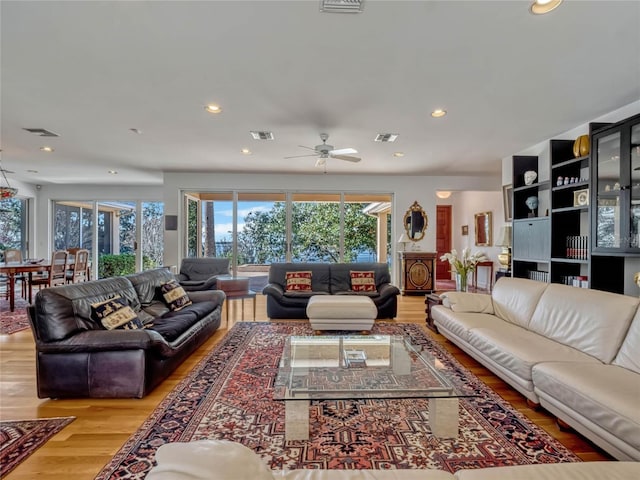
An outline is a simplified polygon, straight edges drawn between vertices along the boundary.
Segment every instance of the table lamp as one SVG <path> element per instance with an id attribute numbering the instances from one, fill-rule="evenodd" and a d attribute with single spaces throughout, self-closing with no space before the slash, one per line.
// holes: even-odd
<path id="1" fill-rule="evenodd" d="M 398 242 L 401 246 L 401 250 L 399 251 L 406 251 L 406 244 L 410 242 L 410 240 L 406 234 L 406 233 L 403 232 L 400 237 L 399 236 Z"/>
<path id="2" fill-rule="evenodd" d="M 512 226 L 508 225 L 501 227 L 499 238 L 496 246 L 502 246 L 502 252 L 498 255 L 498 259 L 500 264 L 503 269 L 509 271 L 511 263 L 511 256 L 512 234 Z"/>

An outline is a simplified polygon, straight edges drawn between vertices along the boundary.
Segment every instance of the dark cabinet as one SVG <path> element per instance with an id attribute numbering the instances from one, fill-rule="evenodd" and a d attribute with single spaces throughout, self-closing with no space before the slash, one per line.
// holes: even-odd
<path id="1" fill-rule="evenodd" d="M 626 270 L 625 259 L 640 256 L 640 114 L 600 129 L 593 134 L 591 140 L 592 159 L 591 172 L 592 181 L 590 194 L 591 210 L 591 236 L 592 240 L 591 259 L 591 287 L 623 294 L 625 275 L 630 275 Z"/>
<path id="2" fill-rule="evenodd" d="M 401 263 L 401 290 L 403 295 L 414 294 L 422 294 L 431 293 L 435 288 L 435 267 L 436 253 L 432 252 L 399 252 Z"/>

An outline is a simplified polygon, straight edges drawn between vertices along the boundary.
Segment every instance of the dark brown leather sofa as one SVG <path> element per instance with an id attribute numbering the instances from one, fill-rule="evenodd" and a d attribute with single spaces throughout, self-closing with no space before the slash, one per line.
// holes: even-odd
<path id="1" fill-rule="evenodd" d="M 174 278 L 167 269 L 157 269 L 131 275 L 45 289 L 36 294 L 35 303 L 27 309 L 36 344 L 37 390 L 39 398 L 91 397 L 116 398 L 143 397 L 159 384 L 184 360 L 219 328 L 222 308 L 225 297 L 223 292 L 215 290 L 187 293 L 194 304 L 177 311 L 170 311 L 162 300 L 160 285 Z M 91 316 L 91 304 L 111 298 L 116 294 L 124 297 L 147 328 L 134 330 L 107 330 Z"/>

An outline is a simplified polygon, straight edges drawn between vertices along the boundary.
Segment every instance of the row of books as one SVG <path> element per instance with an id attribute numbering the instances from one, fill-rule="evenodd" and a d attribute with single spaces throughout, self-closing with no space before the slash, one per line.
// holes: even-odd
<path id="1" fill-rule="evenodd" d="M 584 260 L 588 259 L 588 236 L 584 235 L 577 236 L 566 236 L 566 257 L 572 259 L 577 259 Z"/>
<path id="2" fill-rule="evenodd" d="M 538 281 L 543 282 L 548 282 L 549 274 L 549 273 L 545 271 L 529 270 L 527 273 L 527 278 Z"/>
<path id="3" fill-rule="evenodd" d="M 561 276 L 561 281 L 563 284 L 581 288 L 589 288 L 588 281 L 588 276 L 574 276 L 568 275 L 570 276 Z"/>

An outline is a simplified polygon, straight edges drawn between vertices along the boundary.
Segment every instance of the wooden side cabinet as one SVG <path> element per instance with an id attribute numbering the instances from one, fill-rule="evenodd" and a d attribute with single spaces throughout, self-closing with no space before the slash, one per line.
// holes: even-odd
<path id="1" fill-rule="evenodd" d="M 437 254 L 434 252 L 400 252 L 401 272 L 401 291 L 403 295 L 420 294 L 431 293 L 435 287 L 435 263 Z"/>

